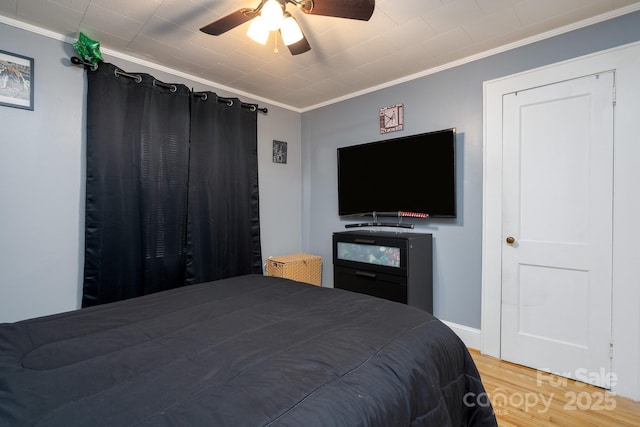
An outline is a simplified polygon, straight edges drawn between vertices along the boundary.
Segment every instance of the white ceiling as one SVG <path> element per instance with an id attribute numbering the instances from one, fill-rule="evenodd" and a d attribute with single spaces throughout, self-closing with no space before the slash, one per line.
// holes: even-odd
<path id="1" fill-rule="evenodd" d="M 176 70 L 230 90 L 299 111 L 303 111 L 414 75 L 505 46 L 640 9 L 640 1 L 622 0 L 377 0 L 373 16 L 369 22 L 304 14 L 288 3 L 287 10 L 296 16 L 313 50 L 293 57 L 280 41 L 279 53 L 274 53 L 274 37 L 264 47 L 245 37 L 248 23 L 220 36 L 209 36 L 198 29 L 242 7 L 255 8 L 260 0 L 0 0 L 0 15 L 48 30 L 76 41 L 79 31 L 100 42 L 104 53 L 119 53 Z"/>

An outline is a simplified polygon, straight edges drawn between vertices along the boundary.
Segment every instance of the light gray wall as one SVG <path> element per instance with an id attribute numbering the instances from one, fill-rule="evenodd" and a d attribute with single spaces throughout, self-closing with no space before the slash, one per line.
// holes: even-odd
<path id="1" fill-rule="evenodd" d="M 15 27 L 0 23 L 0 49 L 34 58 L 35 111 L 30 111 L 0 106 L 0 322 L 17 320 L 79 308 L 84 252 L 85 108 L 86 76 L 81 68 L 70 65 L 69 58 L 75 52 L 70 44 Z M 300 113 L 259 102 L 269 108 L 268 115 L 258 114 L 258 140 L 260 199 L 263 256 L 300 252 L 301 242 L 301 172 Z M 211 90 L 223 96 L 236 96 L 211 86 L 163 71 L 105 55 L 105 59 L 128 71 L 146 72 L 165 82 L 185 83 L 196 90 Z M 271 163 L 272 143 L 274 139 L 288 142 L 288 161 L 286 165 Z M 239 96 L 244 101 L 253 102 L 250 98 Z"/>
<path id="2" fill-rule="evenodd" d="M 82 232 L 81 210 L 83 205 L 83 147 L 84 89 L 82 69 L 65 67 L 62 62 L 66 55 L 62 45 L 17 29 L 0 24 L 1 49 L 34 58 L 35 111 L 29 111 L 0 106 L 0 321 L 12 320 L 40 314 L 77 308 L 78 300 L 78 287 L 82 254 L 80 248 Z"/>
<path id="3" fill-rule="evenodd" d="M 323 286 L 333 286 L 331 237 L 333 232 L 343 230 L 346 223 L 338 218 L 336 148 L 344 146 L 453 127 L 457 129 L 458 218 L 454 220 L 431 220 L 416 222 L 415 232 L 433 233 L 434 240 L 434 314 L 444 320 L 479 329 L 481 318 L 481 260 L 483 160 L 483 82 L 489 80 L 640 40 L 640 12 L 631 14 L 555 37 L 345 101 L 304 113 L 302 117 L 303 179 L 303 246 L 307 251 L 323 256 Z M 378 109 L 396 103 L 403 103 L 405 108 L 405 130 L 385 136 L 379 134 Z M 363 173 L 371 173 L 373 186 L 376 179 L 393 179 L 384 175 L 384 171 L 368 171 L 363 164 Z M 424 186 L 438 183 L 415 183 L 417 192 Z"/>
<path id="4" fill-rule="evenodd" d="M 303 250 L 323 256 L 323 286 L 332 286 L 331 233 L 342 230 L 345 223 L 337 217 L 336 147 L 383 139 L 378 132 L 378 108 L 396 103 L 405 103 L 406 130 L 390 136 L 401 136 L 456 126 L 459 134 L 458 190 L 459 218 L 454 221 L 426 221 L 417 226 L 416 231 L 434 233 L 434 256 L 435 314 L 446 320 L 476 328 L 480 327 L 480 304 L 482 169 L 482 82 L 488 80 L 634 41 L 640 40 L 640 12 L 606 22 L 383 90 L 302 114 L 265 104 L 270 109 L 268 115 L 259 117 L 258 125 L 262 238 L 264 257 Z M 68 59 L 73 53 L 71 46 L 63 42 L 0 23 L 1 49 L 35 58 L 35 112 L 0 106 L 0 321 L 11 321 L 74 309 L 79 306 L 83 256 L 84 194 L 84 112 L 85 79 L 83 70 L 69 65 Z M 119 59 L 106 58 L 127 71 L 146 71 L 163 81 L 185 83 L 197 90 L 215 90 L 207 85 Z M 271 163 L 272 139 L 288 141 L 288 163 L 284 165 Z M 217 90 L 222 95 L 234 95 Z"/>

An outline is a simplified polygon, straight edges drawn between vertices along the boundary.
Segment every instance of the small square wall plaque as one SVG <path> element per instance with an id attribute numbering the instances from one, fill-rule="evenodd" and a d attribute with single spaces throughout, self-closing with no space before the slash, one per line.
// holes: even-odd
<path id="1" fill-rule="evenodd" d="M 397 104 L 387 107 L 381 108 L 379 112 L 380 126 L 380 133 L 383 134 L 391 132 L 399 131 L 404 129 L 404 108 L 403 104 Z"/>

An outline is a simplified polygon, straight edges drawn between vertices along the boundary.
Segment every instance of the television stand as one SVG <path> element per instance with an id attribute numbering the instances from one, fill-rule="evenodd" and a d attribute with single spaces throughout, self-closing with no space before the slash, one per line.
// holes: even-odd
<path id="1" fill-rule="evenodd" d="M 425 219 L 429 217 L 429 215 L 424 213 L 402 211 L 386 212 L 380 212 L 375 211 L 371 212 L 348 215 L 345 217 L 362 217 L 369 216 L 373 217 L 373 222 L 367 222 L 345 225 L 345 228 L 370 227 L 391 227 L 413 229 L 415 225 L 402 223 L 402 218 L 408 217 L 413 218 L 420 218 Z M 378 216 L 387 217 L 398 217 L 398 223 L 378 222 Z"/>
<path id="2" fill-rule="evenodd" d="M 351 228 L 372 227 L 393 227 L 400 228 L 413 229 L 415 225 L 404 223 L 392 223 L 370 222 L 366 222 L 362 223 L 349 224 L 345 225 L 345 228 Z"/>
<path id="3" fill-rule="evenodd" d="M 432 234 L 380 231 L 345 231 L 333 233 L 334 287 L 370 295 L 414 306 L 431 313 L 433 312 Z"/>

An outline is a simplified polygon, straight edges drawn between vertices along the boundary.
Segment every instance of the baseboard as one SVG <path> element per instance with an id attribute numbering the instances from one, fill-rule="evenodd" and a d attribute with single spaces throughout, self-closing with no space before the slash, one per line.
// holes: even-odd
<path id="1" fill-rule="evenodd" d="M 458 324 L 446 321 L 442 322 L 452 329 L 465 344 L 467 347 L 476 349 L 480 350 L 481 346 L 481 330 Z"/>

